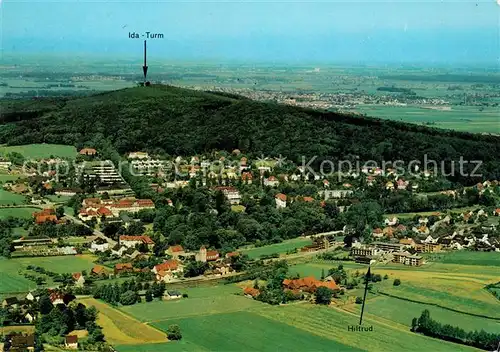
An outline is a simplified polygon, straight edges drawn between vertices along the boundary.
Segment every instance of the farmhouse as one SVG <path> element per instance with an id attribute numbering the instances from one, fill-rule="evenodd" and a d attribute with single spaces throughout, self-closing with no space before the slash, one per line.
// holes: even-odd
<path id="1" fill-rule="evenodd" d="M 168 260 L 163 263 L 153 266 L 152 272 L 156 275 L 156 281 L 171 282 L 177 275 L 181 275 L 183 272 L 183 266 L 176 260 Z"/>
<path id="2" fill-rule="evenodd" d="M 133 248 L 141 244 L 145 244 L 148 248 L 151 251 L 154 246 L 154 242 L 150 237 L 145 235 L 139 236 L 129 236 L 123 235 L 119 237 L 119 244 L 128 248 Z"/>
<path id="3" fill-rule="evenodd" d="M 72 301 L 77 297 L 73 296 L 75 295 L 67 294 L 57 291 L 52 291 L 49 297 L 50 300 L 54 306 L 61 304 L 66 305 Z"/>
<path id="4" fill-rule="evenodd" d="M 317 288 L 322 287 L 326 287 L 330 289 L 335 291 L 341 288 L 333 281 L 324 282 L 316 279 L 311 276 L 306 278 L 296 279 L 292 280 L 288 279 L 283 280 L 283 288 L 286 290 L 293 290 L 291 291 L 297 290 L 312 293 L 316 292 Z"/>
<path id="5" fill-rule="evenodd" d="M 250 287 L 245 287 L 243 291 L 244 295 L 248 297 L 253 298 L 257 297 L 260 293 L 261 292 L 257 289 Z"/>
<path id="6" fill-rule="evenodd" d="M 108 270 L 104 267 L 100 265 L 97 265 L 92 268 L 91 273 L 93 275 L 103 276 L 106 275 L 107 277 L 108 273 Z"/>
<path id="7" fill-rule="evenodd" d="M 55 210 L 53 209 L 45 209 L 40 212 L 34 212 L 33 215 L 37 224 L 42 224 L 46 222 L 52 222 L 57 223 L 57 218 L 55 214 Z"/>

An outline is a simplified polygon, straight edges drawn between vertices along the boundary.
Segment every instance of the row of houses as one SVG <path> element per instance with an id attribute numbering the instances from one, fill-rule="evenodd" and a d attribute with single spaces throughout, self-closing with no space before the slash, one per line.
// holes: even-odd
<path id="1" fill-rule="evenodd" d="M 155 209 L 154 202 L 150 199 L 146 199 L 124 198 L 119 200 L 94 198 L 88 198 L 83 200 L 81 209 L 78 216 L 81 220 L 86 221 L 95 218 L 99 221 L 103 217 L 107 219 L 118 218 L 121 212 L 136 213 L 144 209 Z"/>

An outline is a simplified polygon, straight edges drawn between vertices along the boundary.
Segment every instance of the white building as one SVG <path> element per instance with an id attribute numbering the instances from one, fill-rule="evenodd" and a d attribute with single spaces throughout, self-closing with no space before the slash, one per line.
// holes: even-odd
<path id="1" fill-rule="evenodd" d="M 286 200 L 287 198 L 285 194 L 279 193 L 275 195 L 276 207 L 278 209 L 285 208 L 286 206 Z"/>

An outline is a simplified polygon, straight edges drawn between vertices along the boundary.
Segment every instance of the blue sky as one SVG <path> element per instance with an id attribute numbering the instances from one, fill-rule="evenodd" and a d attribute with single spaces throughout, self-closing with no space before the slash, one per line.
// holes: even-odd
<path id="1" fill-rule="evenodd" d="M 28 53 L 55 54 L 103 55 L 129 58 L 143 50 L 141 41 L 127 38 L 131 31 L 142 33 L 146 31 L 164 33 L 164 39 L 148 41 L 150 57 L 161 59 L 274 61 L 299 62 L 307 61 L 368 63 L 373 62 L 417 62 L 440 63 L 452 62 L 489 63 L 497 62 L 500 52 L 499 38 L 500 6 L 494 1 L 447 0 L 419 1 L 266 1 L 164 1 L 150 2 L 106 0 L 97 1 L 60 0 L 51 2 L 45 1 L 1 0 L 1 48 L 5 57 Z"/>

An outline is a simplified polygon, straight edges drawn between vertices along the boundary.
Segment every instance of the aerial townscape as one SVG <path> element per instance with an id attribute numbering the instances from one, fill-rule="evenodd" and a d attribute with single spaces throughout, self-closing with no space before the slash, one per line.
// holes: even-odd
<path id="1" fill-rule="evenodd" d="M 39 26 L 49 39 L 11 41 L 5 34 L 0 78 L 0 351 L 63 351 L 138 352 L 183 351 L 405 351 L 500 351 L 500 75 L 496 72 L 497 54 L 488 62 L 492 41 L 460 37 L 460 44 L 476 49 L 463 52 L 447 46 L 456 57 L 439 49 L 445 39 L 415 41 L 430 57 L 407 47 L 406 40 L 393 35 L 400 48 L 382 39 L 381 45 L 402 64 L 394 64 L 368 41 L 354 40 L 337 10 L 349 18 L 374 8 L 328 1 L 305 8 L 299 3 L 221 3 L 222 11 L 203 1 L 196 5 L 214 12 L 209 26 L 198 14 L 198 29 L 156 16 L 170 12 L 193 21 L 191 4 L 157 3 L 147 26 L 166 26 L 173 32 L 140 30 L 139 4 L 56 2 L 52 10 L 26 3 L 5 3 L 5 33 L 22 32 L 12 18 L 17 12 Z M 284 30 L 294 18 L 300 28 L 347 28 L 344 40 L 357 54 L 344 60 L 315 59 L 325 48 L 287 62 L 278 58 L 291 53 L 286 37 L 276 43 L 263 10 L 267 8 Z M 243 63 L 231 59 L 219 63 L 202 56 L 204 45 L 189 59 L 200 30 L 222 58 L 235 50 L 251 56 Z M 270 48 L 254 43 L 229 19 L 241 10 L 249 15 L 242 26 L 262 25 Z M 99 39 L 91 27 L 81 39 L 84 24 L 95 15 L 95 28 L 121 28 L 120 50 L 108 37 Z M 376 27 L 395 29 L 395 20 L 363 17 L 355 22 L 377 41 Z M 47 19 L 59 16 L 74 44 L 52 38 L 54 28 L 39 24 L 44 13 Z M 497 4 L 469 6 L 465 1 L 456 12 L 480 11 L 484 21 L 470 26 L 476 31 L 491 19 Z M 385 10 L 420 23 L 427 13 L 396 2 Z M 456 28 L 458 19 L 442 21 L 444 4 L 422 4 L 433 15 L 428 19 Z M 307 51 L 319 38 L 304 40 L 299 34 L 292 47 Z M 175 43 L 175 25 L 184 30 L 185 47 Z M 254 47 L 276 62 L 253 59 Z M 221 40 L 215 23 L 234 34 Z M 133 59 L 112 54 L 133 48 Z M 384 56 L 389 63 L 381 64 L 368 53 Z M 232 42 L 236 36 L 250 46 L 246 49 Z M 168 61 L 175 50 L 186 59 Z M 96 13 L 95 8 L 108 11 L 106 17 Z M 116 21 L 115 12 L 128 18 Z M 302 19 L 309 11 L 314 21 Z M 330 14 L 340 23 L 330 25 Z M 406 22 L 401 31 L 412 33 Z M 164 53 L 168 41 L 172 52 Z"/>

